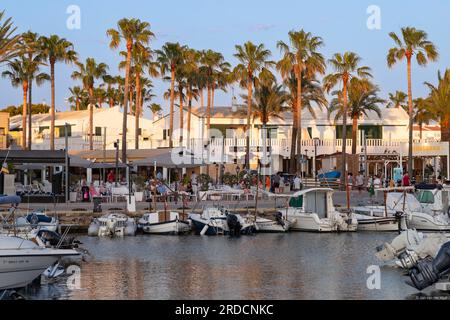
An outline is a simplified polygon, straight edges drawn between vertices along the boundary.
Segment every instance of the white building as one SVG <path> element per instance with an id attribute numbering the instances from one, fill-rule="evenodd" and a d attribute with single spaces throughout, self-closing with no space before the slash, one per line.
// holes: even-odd
<path id="1" fill-rule="evenodd" d="M 206 120 L 206 108 L 193 108 L 191 119 L 191 131 L 183 133 L 183 146 L 191 148 L 195 154 L 202 154 L 202 158 L 211 163 L 231 163 L 240 164 L 244 163 L 246 147 L 245 129 L 247 121 L 246 108 L 226 107 L 214 107 L 211 113 L 210 141 L 207 137 Z M 381 118 L 374 112 L 370 112 L 358 120 L 357 153 L 361 153 L 364 149 L 363 137 L 366 137 L 367 154 L 380 157 L 384 154 L 396 154 L 406 156 L 408 152 L 408 135 L 409 115 L 401 108 L 381 108 Z M 258 118 L 254 120 L 250 135 L 253 158 L 252 167 L 256 168 L 257 160 L 264 156 L 263 148 L 264 144 L 268 147 L 266 155 L 270 155 L 274 170 L 283 170 L 287 167 L 290 156 L 292 128 L 292 114 L 288 112 L 280 118 L 272 117 L 267 125 L 267 140 L 263 142 L 263 135 L 262 124 Z M 307 110 L 303 110 L 302 117 L 302 148 L 301 153 L 309 158 L 317 156 L 335 154 L 342 151 L 342 119 L 335 121 L 333 115 L 329 117 L 326 110 L 316 110 L 316 117 L 312 116 Z M 440 135 L 435 134 L 438 129 L 433 128 L 433 134 L 423 131 L 422 140 L 419 140 L 419 127 L 415 128 L 414 154 L 419 157 L 436 157 L 448 154 L 448 143 L 440 143 Z M 170 134 L 170 115 L 155 120 L 150 134 L 153 146 L 160 147 L 168 147 Z M 179 109 L 175 109 L 174 124 L 175 131 L 172 136 L 175 147 L 181 146 L 179 128 L 180 118 Z M 350 153 L 352 148 L 352 121 L 349 117 L 347 127 L 347 152 Z M 187 108 L 183 115 L 185 131 L 187 129 Z"/>
<path id="2" fill-rule="evenodd" d="M 68 136 L 70 150 L 89 150 L 89 110 L 81 111 L 57 112 L 55 116 L 55 149 L 65 149 L 65 123 L 69 124 Z M 107 150 L 114 149 L 114 143 L 118 140 L 122 140 L 122 133 L 123 113 L 118 106 L 113 108 L 108 108 L 94 109 L 93 119 L 94 149 L 102 149 L 105 143 Z M 37 150 L 48 150 L 50 147 L 50 114 L 32 115 L 32 149 Z M 140 140 L 140 144 L 145 145 L 151 137 L 149 133 L 152 126 L 152 121 L 141 117 L 140 122 L 141 131 Z M 127 143 L 129 148 L 135 148 L 135 117 L 132 115 L 128 115 L 127 130 Z M 14 131 L 22 131 L 22 116 L 11 117 L 10 124 L 10 129 Z M 106 140 L 105 137 L 105 128 L 106 130 Z"/>

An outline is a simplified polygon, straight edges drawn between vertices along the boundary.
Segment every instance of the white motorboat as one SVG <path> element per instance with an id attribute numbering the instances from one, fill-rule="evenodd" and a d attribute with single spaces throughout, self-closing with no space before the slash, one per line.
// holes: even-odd
<path id="1" fill-rule="evenodd" d="M 390 210 L 383 206 L 364 206 L 353 208 L 353 212 L 358 222 L 358 231 L 366 231 L 397 232 L 406 229 L 406 223 L 404 215 L 400 212 L 397 212 L 393 210 Z"/>
<path id="2" fill-rule="evenodd" d="M 286 209 L 280 209 L 278 212 L 285 216 L 289 220 L 296 220 L 292 223 L 291 230 L 297 231 L 320 232 L 353 232 L 357 230 L 358 221 L 352 213 L 342 213 L 337 211 L 334 206 L 332 196 L 334 191 L 329 188 L 312 188 L 299 191 L 291 195 L 269 194 L 275 197 L 283 197 L 288 199 L 289 203 Z"/>
<path id="3" fill-rule="evenodd" d="M 248 220 L 251 219 L 244 219 L 240 214 L 233 214 L 223 207 L 209 207 L 204 210 L 202 214 L 198 214 L 192 213 L 188 215 L 197 234 L 210 236 L 215 235 L 232 235 L 251 234 L 254 230 L 254 222 Z"/>
<path id="4" fill-rule="evenodd" d="M 135 236 L 137 230 L 137 226 L 135 220 L 129 217 L 124 214 L 118 213 L 110 213 L 99 218 L 95 218 L 90 225 L 88 231 L 88 236 L 112 237 Z"/>
<path id="5" fill-rule="evenodd" d="M 275 218 L 275 220 L 259 217 L 256 218 L 255 225 L 255 232 L 262 233 L 280 233 L 289 231 L 293 223 L 295 223 L 296 219 L 288 220 L 283 217 L 279 212 Z"/>
<path id="6" fill-rule="evenodd" d="M 417 198 L 413 194 L 409 193 L 392 192 L 387 194 L 387 198 L 386 203 L 389 209 L 393 210 L 402 211 L 407 215 L 407 224 L 409 228 L 416 229 L 420 231 L 445 232 L 450 232 L 450 219 L 448 214 L 441 211 L 434 211 L 430 212 L 425 208 L 421 204 Z"/>
<path id="7" fill-rule="evenodd" d="M 74 257 L 80 254 L 73 250 L 67 250 L 44 248 L 40 247 L 36 244 L 30 241 L 15 237 L 0 236 L 0 290 L 16 289 L 24 287 L 31 283 L 35 279 L 61 258 L 66 257 Z"/>
<path id="8" fill-rule="evenodd" d="M 187 233 L 191 231 L 191 227 L 189 222 L 180 219 L 179 213 L 175 212 L 159 212 L 157 213 L 149 213 L 145 214 L 138 222 L 138 229 L 141 229 L 144 233 L 153 234 L 176 235 L 183 234 Z"/>

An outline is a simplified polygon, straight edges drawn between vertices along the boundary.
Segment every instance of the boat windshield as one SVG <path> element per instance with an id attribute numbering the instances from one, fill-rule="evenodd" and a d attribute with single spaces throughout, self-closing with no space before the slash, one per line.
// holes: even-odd
<path id="1" fill-rule="evenodd" d="M 303 206 L 303 195 L 294 198 L 294 197 L 290 199 L 289 203 L 289 207 L 296 208 L 302 208 Z"/>
<path id="2" fill-rule="evenodd" d="M 428 204 L 432 204 L 435 202 L 434 195 L 432 192 L 433 191 L 425 190 L 421 190 L 418 195 L 417 197 L 420 203 Z"/>

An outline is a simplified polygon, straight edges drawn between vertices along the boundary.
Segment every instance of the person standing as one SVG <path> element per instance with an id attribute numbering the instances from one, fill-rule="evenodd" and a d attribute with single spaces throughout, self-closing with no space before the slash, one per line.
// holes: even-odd
<path id="1" fill-rule="evenodd" d="M 301 190 L 301 182 L 302 182 L 298 174 L 297 174 L 295 178 L 294 179 L 293 184 L 294 182 L 294 190 Z"/>
<path id="2" fill-rule="evenodd" d="M 353 174 L 350 172 L 348 175 L 347 182 L 349 190 L 352 190 L 353 186 Z"/>
<path id="3" fill-rule="evenodd" d="M 192 189 L 194 196 L 198 197 L 198 177 L 194 170 L 192 172 L 190 180 L 192 187 Z"/>
<path id="4" fill-rule="evenodd" d="M 359 193 L 361 193 L 364 187 L 364 178 L 362 174 L 361 175 L 361 171 L 356 177 L 356 188 L 358 189 Z"/>
<path id="5" fill-rule="evenodd" d="M 402 180 L 402 185 L 403 187 L 407 187 L 410 186 L 410 178 L 407 172 L 406 172 L 403 177 Z"/>

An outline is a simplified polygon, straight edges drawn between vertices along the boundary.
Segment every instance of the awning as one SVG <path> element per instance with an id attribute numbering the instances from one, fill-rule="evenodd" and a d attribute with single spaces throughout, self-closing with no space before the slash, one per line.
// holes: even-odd
<path id="1" fill-rule="evenodd" d="M 156 167 L 159 167 L 171 169 L 192 168 L 200 167 L 202 166 L 206 166 L 206 163 L 202 162 L 202 160 L 188 155 L 167 153 L 153 157 L 150 157 L 143 160 L 136 161 L 132 164 L 138 166 L 153 167 L 156 162 Z"/>

